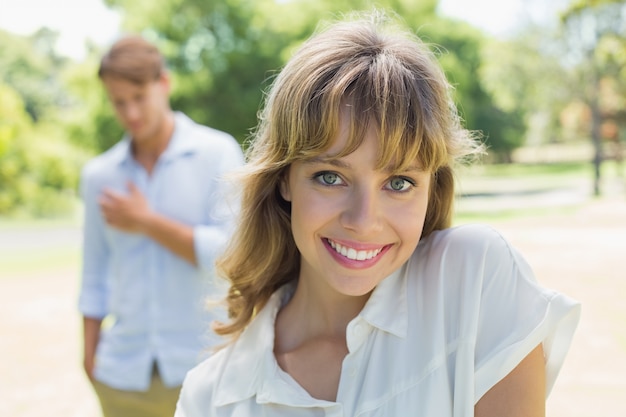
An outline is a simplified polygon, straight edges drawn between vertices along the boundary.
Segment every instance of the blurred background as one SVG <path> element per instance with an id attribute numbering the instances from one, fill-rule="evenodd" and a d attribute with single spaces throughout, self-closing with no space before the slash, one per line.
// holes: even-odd
<path id="1" fill-rule="evenodd" d="M 78 175 L 85 161 L 116 143 L 122 136 L 96 75 L 99 56 L 121 33 L 140 33 L 161 47 L 174 77 L 172 104 L 199 122 L 232 133 L 244 147 L 266 88 L 291 53 L 315 29 L 319 22 L 347 11 L 376 7 L 394 10 L 422 39 L 436 47 L 438 57 L 455 89 L 454 99 L 468 128 L 481 131 L 490 151 L 481 164 L 460 171 L 456 224 L 476 221 L 494 224 L 527 256 L 541 281 L 583 302 L 583 317 L 570 354 L 548 403 L 548 416 L 626 416 L 626 273 L 622 264 L 626 251 L 626 169 L 623 161 L 626 148 L 626 1 L 589 0 L 0 0 L 0 317 L 0 416 L 98 416 L 95 399 L 81 369 L 80 322 L 75 308 L 80 265 L 81 204 L 77 196 Z"/>

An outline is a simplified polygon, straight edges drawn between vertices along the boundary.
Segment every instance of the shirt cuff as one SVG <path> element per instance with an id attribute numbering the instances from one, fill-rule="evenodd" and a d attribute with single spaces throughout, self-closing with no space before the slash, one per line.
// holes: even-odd
<path id="1" fill-rule="evenodd" d="M 99 319 L 104 318 L 108 314 L 107 310 L 106 303 L 102 298 L 94 295 L 90 295 L 83 293 L 79 297 L 78 304 L 78 308 L 82 315 L 86 317 Z"/>
<path id="2" fill-rule="evenodd" d="M 546 367 L 546 397 L 548 396 L 554 384 L 570 346 L 580 318 L 580 303 L 562 294 L 554 293 L 546 308 L 544 317 L 531 333 L 521 341 L 508 347 L 494 356 L 489 362 L 475 371 L 475 403 L 492 387 L 509 373 L 539 344 L 543 344 L 543 348 Z"/>

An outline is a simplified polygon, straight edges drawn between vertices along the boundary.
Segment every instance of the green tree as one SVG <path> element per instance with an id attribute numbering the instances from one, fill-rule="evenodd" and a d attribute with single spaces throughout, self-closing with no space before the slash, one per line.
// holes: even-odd
<path id="1" fill-rule="evenodd" d="M 96 48 L 91 50 L 84 61 L 67 68 L 61 75 L 68 94 L 71 105 L 71 110 L 64 113 L 64 124 L 66 128 L 67 136 L 72 143 L 88 152 L 95 153 L 100 153 L 108 149 L 120 140 L 123 134 L 123 129 L 116 119 L 113 109 L 107 97 L 103 87 L 97 75 L 99 60 L 102 52 Z"/>
<path id="2" fill-rule="evenodd" d="M 512 151 L 524 142 L 524 126 L 522 116 L 516 109 L 508 109 L 499 105 L 485 85 L 479 73 L 482 63 L 482 49 L 486 39 L 480 31 L 466 23 L 452 20 L 437 15 L 438 0 L 419 1 L 403 0 L 320 0 L 315 2 L 304 0 L 292 0 L 283 5 L 282 10 L 289 16 L 307 16 L 307 19 L 300 19 L 301 30 L 291 32 L 298 36 L 297 41 L 301 41 L 313 31 L 321 20 L 331 19 L 347 11 L 370 10 L 374 7 L 394 12 L 414 32 L 437 51 L 437 55 L 449 79 L 454 86 L 455 100 L 466 126 L 470 129 L 482 132 L 495 160 L 510 161 Z"/>
<path id="3" fill-rule="evenodd" d="M 51 124 L 35 125 L 25 111 L 23 100 L 17 92 L 6 84 L 0 83 L 0 215 L 24 214 L 36 217 L 67 214 L 72 208 L 77 181 L 77 172 L 85 156 L 63 139 L 62 129 Z"/>
<path id="4" fill-rule="evenodd" d="M 484 46 L 479 73 L 483 84 L 499 108 L 510 114 L 520 115 L 517 121 L 520 125 L 513 139 L 518 139 L 518 146 L 526 135 L 524 142 L 541 143 L 559 141 L 558 129 L 560 111 L 568 100 L 567 83 L 563 82 L 566 72 L 561 64 L 554 33 L 538 28 L 530 28 L 513 39 L 489 39 Z"/>
<path id="5" fill-rule="evenodd" d="M 3 82 L 9 85 L 19 93 L 23 100 L 26 110 L 35 122 L 46 116 L 46 111 L 65 104 L 65 98 L 63 89 L 58 79 L 58 75 L 66 61 L 55 54 L 52 45 L 56 42 L 57 34 L 47 29 L 42 29 L 27 37 L 16 36 L 4 31 L 0 30 L 0 72 Z"/>
<path id="6" fill-rule="evenodd" d="M 230 132 L 243 142 L 256 123 L 256 114 L 268 84 L 289 56 L 292 50 L 311 34 L 322 20 L 330 20 L 345 12 L 378 8 L 393 11 L 414 31 L 426 41 L 435 44 L 440 52 L 439 57 L 449 77 L 456 87 L 455 98 L 468 128 L 483 131 L 493 153 L 506 160 L 523 137 L 523 125 L 520 115 L 499 106 L 482 84 L 478 73 L 481 63 L 481 49 L 484 39 L 482 33 L 466 24 L 437 16 L 437 0 L 420 1 L 406 0 L 295 0 L 278 2 L 273 0 L 225 0 L 217 2 L 208 2 L 197 0 L 168 0 L 156 3 L 145 0 L 107 0 L 110 6 L 123 10 L 125 29 L 142 33 L 159 45 L 167 57 L 175 77 L 173 105 L 189 114 L 198 121 Z"/>
<path id="7" fill-rule="evenodd" d="M 86 153 L 72 144 L 68 139 L 64 127 L 63 115 L 70 110 L 69 97 L 65 90 L 60 75 L 69 63 L 54 54 L 52 46 L 55 38 L 54 33 L 42 29 L 33 36 L 23 37 L 0 31 L 0 71 L 4 77 L 0 84 L 0 215 L 25 214 L 31 216 L 45 216 L 66 214 L 72 209 L 80 166 L 86 157 Z"/>
<path id="8" fill-rule="evenodd" d="M 243 142 L 256 123 L 256 112 L 262 99 L 263 92 L 273 71 L 283 65 L 282 52 L 292 39 L 278 28 L 274 29 L 265 18 L 273 2 L 260 0 L 227 0 L 216 2 L 209 2 L 197 0 L 172 0 L 156 3 L 149 1 L 109 0 L 108 5 L 124 9 L 125 25 L 129 31 L 140 32 L 159 46 L 163 52 L 174 75 L 173 107 L 184 111 L 197 121 L 227 131 Z"/>
<path id="9" fill-rule="evenodd" d="M 572 69 L 572 84 L 583 87 L 572 90 L 573 99 L 578 99 L 586 103 L 591 113 L 591 129 L 590 136 L 595 150 L 593 159 L 594 173 L 593 193 L 597 196 L 601 194 L 601 167 L 603 160 L 603 144 L 601 128 L 603 120 L 603 112 L 600 93 L 602 89 L 603 80 L 613 80 L 624 85 L 624 67 L 626 48 L 626 21 L 625 17 L 626 5 L 624 1 L 608 0 L 579 0 L 574 2 L 562 17 L 564 36 L 568 52 L 567 63 Z"/>
<path id="10" fill-rule="evenodd" d="M 24 109 L 24 104 L 18 93 L 6 84 L 0 82 L 0 214 L 5 214 L 11 211 L 22 200 L 19 189 L 19 173 L 24 169 L 23 158 L 18 148 L 18 141 L 25 132 L 32 128 L 32 121 Z"/>

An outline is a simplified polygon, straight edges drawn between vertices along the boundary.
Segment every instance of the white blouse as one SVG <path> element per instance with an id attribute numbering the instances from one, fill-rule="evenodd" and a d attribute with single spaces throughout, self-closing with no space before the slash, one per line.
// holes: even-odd
<path id="1" fill-rule="evenodd" d="M 343 361 L 337 399 L 333 402 L 313 398 L 291 377 L 279 367 L 273 353 L 275 317 L 290 290 L 284 287 L 276 292 L 235 343 L 221 350 L 189 372 L 183 386 L 175 417 L 346 416 L 372 416 L 469 417 L 474 415 L 474 405 L 486 392 L 511 371 L 538 345 L 542 342 L 545 356 L 548 394 L 560 369 L 579 320 L 580 304 L 566 296 L 538 285 L 529 266 L 498 232 L 487 226 L 468 225 L 435 232 L 421 241 L 413 255 L 405 265 L 378 285 L 360 314 L 349 323 L 346 334 L 349 353 Z"/>

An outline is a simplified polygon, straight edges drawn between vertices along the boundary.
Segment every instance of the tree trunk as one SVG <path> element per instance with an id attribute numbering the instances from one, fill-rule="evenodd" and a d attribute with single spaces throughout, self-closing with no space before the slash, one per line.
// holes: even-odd
<path id="1" fill-rule="evenodd" d="M 591 133 L 591 138 L 593 143 L 594 151 L 593 163 L 594 169 L 593 194 L 596 197 L 601 195 L 601 166 L 603 158 L 601 131 L 601 117 L 597 94 L 596 92 L 596 97 L 592 100 L 590 104 L 592 120 Z"/>

